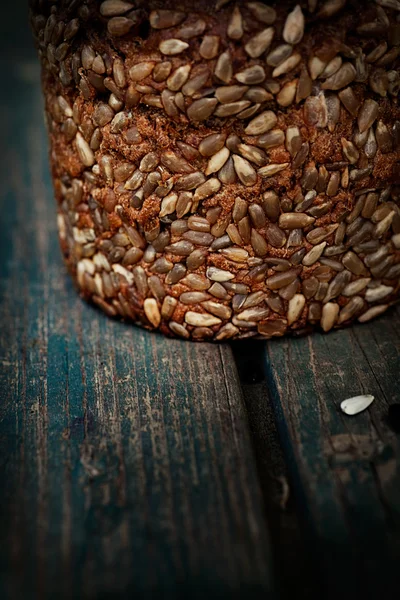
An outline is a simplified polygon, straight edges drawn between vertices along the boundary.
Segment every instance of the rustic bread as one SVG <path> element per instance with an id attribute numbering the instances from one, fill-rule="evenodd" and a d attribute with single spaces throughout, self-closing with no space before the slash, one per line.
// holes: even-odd
<path id="1" fill-rule="evenodd" d="M 236 3 L 228 0 L 128 1 L 31 0 L 31 19 L 42 64 L 43 84 L 61 245 L 66 263 L 82 294 L 109 314 L 183 338 L 220 340 L 256 336 L 270 337 L 318 326 L 327 331 L 357 319 L 362 323 L 384 312 L 400 295 L 400 110 L 398 100 L 400 85 L 400 0 L 322 0 Z"/>

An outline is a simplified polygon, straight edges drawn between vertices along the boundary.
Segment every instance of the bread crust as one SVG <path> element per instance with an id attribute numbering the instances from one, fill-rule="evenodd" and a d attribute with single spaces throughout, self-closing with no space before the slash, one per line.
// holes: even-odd
<path id="1" fill-rule="evenodd" d="M 167 334 L 195 340 L 221 340 L 260 336 L 268 338 L 319 327 L 325 331 L 378 316 L 399 298 L 400 283 L 400 111 L 398 101 L 400 85 L 400 3 L 395 0 L 375 2 L 325 1 L 263 3 L 183 0 L 179 2 L 62 1 L 53 7 L 43 0 L 31 0 L 31 21 L 42 65 L 42 78 L 61 246 L 68 269 L 82 295 L 110 314 Z"/>

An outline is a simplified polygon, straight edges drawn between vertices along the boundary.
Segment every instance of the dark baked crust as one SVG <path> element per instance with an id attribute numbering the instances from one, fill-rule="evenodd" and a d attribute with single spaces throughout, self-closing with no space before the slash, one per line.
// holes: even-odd
<path id="1" fill-rule="evenodd" d="M 44 0 L 31 1 L 32 23 L 42 63 L 43 82 L 61 245 L 69 269 L 83 295 L 107 312 L 181 338 L 221 340 L 259 335 L 269 337 L 320 325 L 325 332 L 358 318 L 362 323 L 381 313 L 400 296 L 400 111 L 398 103 L 400 84 L 400 2 L 396 0 L 362 1 L 338 0 L 276 3 L 185 0 L 179 2 L 61 1 L 55 6 Z"/>

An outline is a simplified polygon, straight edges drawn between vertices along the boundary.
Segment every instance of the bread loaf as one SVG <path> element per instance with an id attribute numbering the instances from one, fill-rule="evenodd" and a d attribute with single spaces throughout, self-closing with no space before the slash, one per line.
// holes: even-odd
<path id="1" fill-rule="evenodd" d="M 260 336 L 268 338 L 315 327 L 328 331 L 357 320 L 364 323 L 383 312 L 399 298 L 400 278 L 400 0 L 322 0 L 266 2 L 215 0 L 142 1 L 134 0 L 31 0 L 31 20 L 40 57 L 61 248 L 67 265 L 82 295 L 108 313 L 173 336 L 198 340 L 220 340 Z"/>

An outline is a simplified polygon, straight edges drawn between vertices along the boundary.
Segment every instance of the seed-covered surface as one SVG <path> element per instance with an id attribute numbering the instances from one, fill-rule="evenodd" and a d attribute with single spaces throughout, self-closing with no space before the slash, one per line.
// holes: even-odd
<path id="1" fill-rule="evenodd" d="M 366 322 L 382 313 L 399 298 L 400 282 L 400 3 L 376 1 L 284 1 L 274 8 L 259 2 L 172 2 L 62 0 L 57 3 L 31 0 L 31 21 L 41 61 L 61 246 L 69 269 L 83 295 L 111 315 L 185 339 L 210 340 L 280 336 L 319 327 L 326 332 L 355 320 Z"/>

